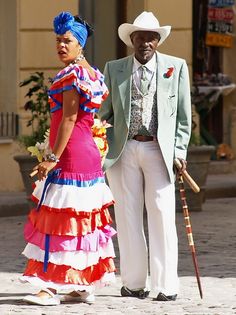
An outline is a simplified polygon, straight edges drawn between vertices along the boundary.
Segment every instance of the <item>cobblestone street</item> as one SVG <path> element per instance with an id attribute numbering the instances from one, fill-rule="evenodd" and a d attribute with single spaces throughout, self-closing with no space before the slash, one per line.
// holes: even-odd
<path id="1" fill-rule="evenodd" d="M 184 315 L 231 315 L 236 314 L 236 233 L 235 225 L 236 198 L 225 198 L 223 199 L 211 199 L 206 201 L 202 212 L 191 212 L 191 220 L 204 297 L 200 299 L 190 251 L 188 245 L 182 213 L 177 213 L 177 222 L 179 238 L 179 271 L 181 291 L 176 302 L 154 302 L 151 297 L 144 300 L 120 297 L 119 291 L 121 286 L 119 272 L 117 276 L 117 281 L 115 285 L 97 291 L 95 304 L 91 305 L 81 304 L 63 304 L 51 307 L 43 307 L 24 304 L 21 300 L 23 296 L 32 292 L 30 286 L 19 283 L 18 278 L 24 268 L 25 260 L 20 253 L 24 247 L 23 232 L 22 232 L 26 216 L 2 217 L 0 221 L 0 243 L 1 247 L 0 258 L 0 279 L 1 283 L 0 296 L 0 315 L 22 314 L 26 315 L 30 314 L 39 315 L 64 315 L 75 314 L 92 315 L 99 314 L 106 315 L 131 314 Z M 114 241 L 117 254 L 116 263 L 118 268 L 118 256 L 117 241 L 115 237 Z"/>

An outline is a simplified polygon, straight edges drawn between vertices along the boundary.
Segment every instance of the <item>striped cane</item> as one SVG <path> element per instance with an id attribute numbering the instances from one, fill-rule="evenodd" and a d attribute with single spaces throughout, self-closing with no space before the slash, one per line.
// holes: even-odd
<path id="1" fill-rule="evenodd" d="M 198 267 L 196 254 L 195 247 L 193 239 L 192 229 L 191 225 L 189 212 L 188 209 L 188 204 L 187 206 L 185 191 L 183 177 L 181 174 L 178 178 L 178 180 L 180 188 L 180 194 L 182 205 L 183 212 L 185 223 L 186 230 L 188 239 L 188 241 L 192 255 L 193 262 L 199 291 L 201 299 L 203 298 L 202 288 L 201 285 L 199 271 Z"/>

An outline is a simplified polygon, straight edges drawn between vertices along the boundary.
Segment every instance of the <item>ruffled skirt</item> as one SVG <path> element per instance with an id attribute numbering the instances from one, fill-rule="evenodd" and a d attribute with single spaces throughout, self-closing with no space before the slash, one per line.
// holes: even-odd
<path id="1" fill-rule="evenodd" d="M 32 196 L 33 201 L 37 204 L 37 208 L 31 210 L 29 214 L 27 222 L 24 229 L 24 234 L 27 244 L 23 252 L 28 259 L 28 263 L 24 275 L 19 279 L 23 282 L 28 282 L 42 288 L 53 288 L 57 290 L 83 290 L 90 291 L 96 286 L 101 286 L 114 281 L 114 276 L 115 268 L 113 260 L 115 256 L 112 240 L 112 236 L 116 234 L 115 230 L 109 225 L 113 222 L 107 208 L 114 203 L 112 194 L 105 182 L 104 176 L 102 171 L 87 175 L 75 173 L 68 173 L 57 170 L 49 175 L 46 180 L 41 182 L 37 181 Z"/>

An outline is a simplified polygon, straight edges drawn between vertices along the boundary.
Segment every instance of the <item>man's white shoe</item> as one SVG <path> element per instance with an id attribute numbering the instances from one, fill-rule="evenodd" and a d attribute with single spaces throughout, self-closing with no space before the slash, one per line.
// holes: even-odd
<path id="1" fill-rule="evenodd" d="M 74 292 L 61 296 L 60 299 L 61 302 L 80 302 L 89 304 L 93 304 L 95 302 L 95 298 L 94 294 L 90 293 L 86 291 L 77 291 L 75 292 Z"/>
<path id="2" fill-rule="evenodd" d="M 32 295 L 28 295 L 23 298 L 23 301 L 29 303 L 29 304 L 33 304 L 45 306 L 49 306 L 58 305 L 60 304 L 60 300 L 58 296 L 59 295 L 56 295 L 49 290 L 47 289 L 42 289 L 44 290 L 40 290 L 48 293 L 48 295 L 44 296 Z"/>

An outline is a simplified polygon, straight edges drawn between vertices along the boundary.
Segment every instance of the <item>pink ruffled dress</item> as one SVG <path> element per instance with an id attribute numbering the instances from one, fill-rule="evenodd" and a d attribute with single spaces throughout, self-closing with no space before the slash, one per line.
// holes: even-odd
<path id="1" fill-rule="evenodd" d="M 110 189 L 106 184 L 101 166 L 100 154 L 92 136 L 93 114 L 97 112 L 103 100 L 109 94 L 104 81 L 104 77 L 98 69 L 94 68 L 96 78 L 91 78 L 87 70 L 77 64 L 68 66 L 57 74 L 49 91 L 49 97 L 51 112 L 50 146 L 53 147 L 62 115 L 63 91 L 75 88 L 80 96 L 80 103 L 76 122 L 72 134 L 55 170 L 50 173 L 45 181 L 37 182 L 31 198 L 36 202 L 37 208 L 31 210 L 25 228 L 24 233 L 27 244 L 23 252 L 28 259 L 27 267 L 21 280 L 43 288 L 53 288 L 59 290 L 89 290 L 96 285 L 101 285 L 114 281 L 115 268 L 113 259 L 115 255 L 111 237 L 117 232 L 110 226 L 112 222 L 108 209 L 114 202 Z"/>

